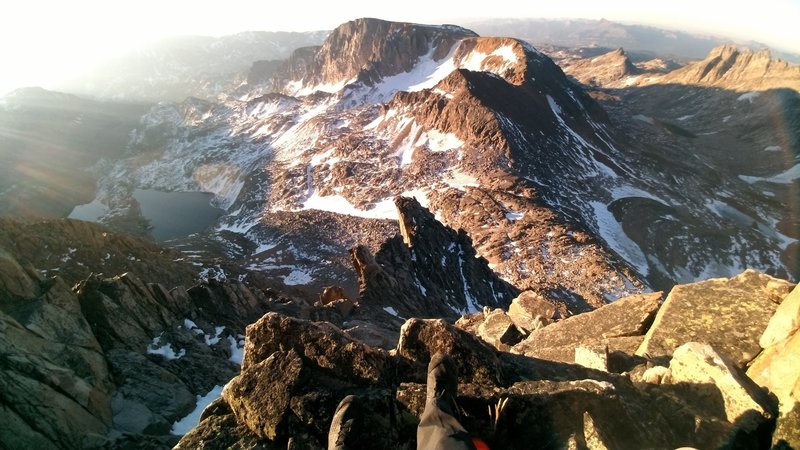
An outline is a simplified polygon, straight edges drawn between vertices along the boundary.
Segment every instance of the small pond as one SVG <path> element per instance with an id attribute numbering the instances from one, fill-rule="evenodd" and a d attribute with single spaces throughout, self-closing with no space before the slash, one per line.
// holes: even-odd
<path id="1" fill-rule="evenodd" d="M 140 205 L 142 214 L 152 225 L 151 234 L 156 241 L 162 241 L 185 236 L 203 231 L 225 212 L 221 209 L 211 206 L 210 202 L 214 198 L 213 194 L 202 192 L 167 192 L 143 189 L 138 189 L 133 192 L 133 196 Z"/>

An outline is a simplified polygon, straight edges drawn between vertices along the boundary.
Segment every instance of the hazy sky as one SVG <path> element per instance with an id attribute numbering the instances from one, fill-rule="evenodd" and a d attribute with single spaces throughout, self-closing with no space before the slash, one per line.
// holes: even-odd
<path id="1" fill-rule="evenodd" d="M 800 53 L 800 0 L 759 0 L 748 2 L 731 1 L 673 0 L 658 2 L 644 0 L 604 2 L 600 0 L 529 0 L 521 1 L 499 0 L 462 1 L 406 0 L 386 2 L 375 0 L 336 1 L 204 0 L 5 0 L 0 8 L 0 56 L 2 63 L 0 74 L 0 95 L 13 88 L 28 85 L 47 85 L 58 79 L 77 75 L 105 57 L 155 39 L 172 35 L 192 34 L 217 36 L 250 30 L 296 31 L 328 29 L 353 18 L 369 16 L 392 20 L 426 23 L 454 23 L 490 17 L 605 19 L 629 23 L 642 23 L 663 27 L 760 41 L 776 48 Z"/>

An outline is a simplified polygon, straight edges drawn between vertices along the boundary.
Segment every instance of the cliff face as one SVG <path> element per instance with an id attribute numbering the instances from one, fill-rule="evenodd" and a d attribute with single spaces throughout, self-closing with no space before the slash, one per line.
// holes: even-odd
<path id="1" fill-rule="evenodd" d="M 443 59 L 455 42 L 464 37 L 475 36 L 474 32 L 455 26 L 433 26 L 385 21 L 376 19 L 362 18 L 342 24 L 331 33 L 320 47 L 309 47 L 298 50 L 290 57 L 286 67 L 282 72 L 288 82 L 287 93 L 293 93 L 315 87 L 328 91 L 335 85 L 339 90 L 346 84 L 358 81 L 371 85 L 385 77 L 410 71 L 422 56 L 428 54 L 436 61 Z"/>
<path id="2" fill-rule="evenodd" d="M 800 67 L 791 65 L 785 61 L 773 59 L 769 50 L 765 49 L 755 52 L 748 49 L 742 50 L 732 45 L 725 45 L 713 49 L 703 60 L 676 70 L 659 79 L 658 83 L 673 83 L 720 87 L 728 89 L 751 91 L 785 87 L 800 91 Z"/>

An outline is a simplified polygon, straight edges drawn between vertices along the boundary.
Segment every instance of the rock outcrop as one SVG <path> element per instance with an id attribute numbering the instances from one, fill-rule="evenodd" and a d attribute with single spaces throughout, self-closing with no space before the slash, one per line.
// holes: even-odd
<path id="1" fill-rule="evenodd" d="M 779 402 L 781 413 L 777 420 L 777 426 L 773 438 L 773 445 L 778 446 L 783 442 L 793 448 L 800 447 L 800 331 L 800 289 L 796 287 L 778 307 L 759 341 L 763 350 L 748 368 L 747 375 L 760 385 L 776 396 Z"/>
<path id="2" fill-rule="evenodd" d="M 240 283 L 211 281 L 188 289 L 181 287 L 169 289 L 160 284 L 144 282 L 131 274 L 108 278 L 92 275 L 71 289 L 60 277 L 43 278 L 30 264 L 22 265 L 8 252 L 0 250 L 0 366 L 3 372 L 0 383 L 0 404 L 4 419 L 0 429 L 0 446 L 12 448 L 95 448 L 149 443 L 156 448 L 171 446 L 178 438 L 169 434 L 171 426 L 194 408 L 197 397 L 226 382 L 238 372 L 237 357 L 244 328 L 267 310 L 270 299 Z"/>
<path id="3" fill-rule="evenodd" d="M 352 250 L 353 263 L 359 278 L 360 290 L 358 299 L 359 303 L 393 308 L 401 317 L 441 317 L 455 319 L 466 313 L 480 311 L 484 306 L 507 307 L 517 294 L 516 289 L 493 273 L 485 259 L 477 256 L 471 240 L 463 230 L 456 231 L 439 223 L 429 211 L 424 208 L 413 198 L 397 197 L 395 201 L 399 216 L 400 234 L 385 242 L 373 257 L 365 247 L 358 247 Z"/>
<path id="4" fill-rule="evenodd" d="M 573 316 L 533 331 L 521 342 L 515 345 L 511 351 L 525 356 L 569 363 L 575 362 L 576 348 L 590 346 L 604 346 L 611 354 L 632 355 L 643 339 L 659 309 L 660 293 L 639 295 L 623 298 L 590 312 Z"/>
<path id="5" fill-rule="evenodd" d="M 800 67 L 791 65 L 785 61 L 773 59 L 769 50 L 765 49 L 755 52 L 748 49 L 740 49 L 734 45 L 723 45 L 712 50 L 705 59 L 676 70 L 658 79 L 658 83 L 672 83 L 719 87 L 741 91 L 762 90 L 778 88 L 790 88 L 800 92 Z"/>
<path id="6" fill-rule="evenodd" d="M 666 298 L 646 336 L 636 353 L 654 358 L 672 355 L 673 351 L 684 343 L 697 341 L 709 344 L 742 369 L 757 356 L 761 349 L 759 342 L 760 337 L 780 303 L 793 286 L 791 283 L 749 270 L 731 279 L 714 279 L 674 287 Z"/>
<path id="7" fill-rule="evenodd" d="M 81 312 L 80 302 L 61 278 L 42 279 L 36 271 L 23 269 L 9 254 L 0 254 L 0 269 L 2 273 L 0 284 L 0 365 L 2 372 L 0 379 L 0 408 L 3 418 L 0 428 L 0 445 L 9 448 L 94 448 L 102 445 L 112 425 L 111 398 L 113 394 L 114 380 L 102 348 Z"/>
<path id="8" fill-rule="evenodd" d="M 590 59 L 581 59 L 569 64 L 565 68 L 565 73 L 573 77 L 582 83 L 589 86 L 615 86 L 618 84 L 624 84 L 627 78 L 642 73 L 631 61 L 628 56 L 622 48 L 617 49 Z"/>
<path id="9" fill-rule="evenodd" d="M 745 375 L 741 367 L 707 343 L 693 342 L 682 345 L 667 357 L 669 366 L 647 371 L 658 376 L 638 377 L 653 362 L 633 356 L 635 346 L 619 349 L 631 362 L 630 371 L 608 371 L 499 351 L 477 337 L 442 320 L 411 318 L 403 326 L 395 350 L 374 350 L 327 323 L 305 321 L 270 313 L 248 328 L 245 363 L 241 374 L 224 389 L 223 398 L 207 409 L 198 427 L 182 439 L 177 449 L 239 444 L 256 445 L 266 448 L 325 448 L 328 428 L 339 400 L 351 394 L 362 399 L 369 442 L 384 448 L 414 447 L 416 426 L 425 403 L 425 372 L 428 360 L 438 351 L 452 355 L 460 373 L 458 395 L 461 422 L 471 434 L 482 437 L 493 448 L 529 448 L 534 441 L 548 448 L 674 448 L 689 446 L 697 448 L 762 448 L 769 443 L 778 412 L 777 402 Z M 596 333 L 598 338 L 644 334 L 658 306 L 659 293 L 624 299 L 598 310 L 555 322 L 531 333 L 553 330 L 552 338 L 587 331 Z M 728 294 L 740 289 L 738 300 L 750 292 L 748 285 L 733 279 Z M 739 339 L 730 332 L 725 337 L 732 341 Z M 487 309 L 486 318 L 496 314 Z M 562 344 L 574 349 L 572 341 Z"/>
<path id="10" fill-rule="evenodd" d="M 113 231 L 99 224 L 69 219 L 23 219 L 0 218 L 0 248 L 5 249 L 11 256 L 22 264 L 30 264 L 50 276 L 57 275 L 71 286 L 87 277 L 89 273 L 104 274 L 111 276 L 127 272 L 154 283 L 161 283 L 171 288 L 180 285 L 188 286 L 194 284 L 197 278 L 197 268 L 190 264 L 182 253 L 161 247 L 148 240 Z"/>

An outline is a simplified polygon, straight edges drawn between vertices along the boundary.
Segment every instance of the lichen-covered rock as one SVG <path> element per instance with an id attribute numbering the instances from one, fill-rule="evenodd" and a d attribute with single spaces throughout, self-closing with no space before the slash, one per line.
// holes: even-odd
<path id="1" fill-rule="evenodd" d="M 637 351 L 637 355 L 648 355 L 653 358 L 670 356 L 676 348 L 687 342 L 707 343 L 742 368 L 760 352 L 759 339 L 779 304 L 794 285 L 750 269 L 731 279 L 713 279 L 685 285 L 676 285 L 665 300 L 643 342 Z"/>
<path id="2" fill-rule="evenodd" d="M 639 342 L 636 337 L 644 334 L 659 308 L 660 293 L 636 295 L 624 298 L 590 312 L 576 315 L 531 332 L 524 340 L 513 347 L 512 352 L 528 356 L 566 362 L 574 362 L 576 347 L 583 345 L 607 345 L 610 352 L 619 351 L 630 354 Z"/>
<path id="3" fill-rule="evenodd" d="M 508 314 L 518 327 L 528 332 L 538 329 L 560 319 L 566 318 L 568 313 L 564 305 L 556 302 L 549 301 L 539 294 L 532 291 L 525 291 L 513 300 L 508 309 Z"/>
<path id="4" fill-rule="evenodd" d="M 256 364 L 267 359 L 275 352 L 294 350 L 303 360 L 312 362 L 336 377 L 347 379 L 359 384 L 386 385 L 393 375 L 388 352 L 370 347 L 363 343 L 349 337 L 338 328 L 326 322 L 312 322 L 293 318 L 270 312 L 254 323 L 248 326 L 245 343 L 245 351 L 242 367 L 243 371 Z"/>
<path id="5" fill-rule="evenodd" d="M 759 344 L 764 350 L 790 338 L 800 327 L 800 287 L 795 287 L 783 300 L 778 306 L 775 312 L 770 319 L 767 326 L 759 340 Z"/>
<path id="6" fill-rule="evenodd" d="M 800 447 L 800 396 L 800 332 L 796 327 L 800 312 L 797 305 L 800 298 L 796 287 L 779 307 L 761 338 L 760 344 L 769 344 L 752 363 L 747 371 L 747 375 L 756 383 L 766 389 L 779 400 L 779 415 L 772 445 L 779 447 L 779 442 L 784 441 L 794 448 Z"/>
<path id="7" fill-rule="evenodd" d="M 498 308 L 484 314 L 484 321 L 478 326 L 478 336 L 495 347 L 501 350 L 506 350 L 523 339 L 524 335 L 517 327 L 506 312 Z"/>
<path id="8" fill-rule="evenodd" d="M 418 363 L 418 369 L 423 370 L 430 358 L 437 352 L 442 352 L 452 356 L 457 366 L 460 378 L 463 382 L 476 381 L 490 384 L 499 385 L 503 383 L 503 374 L 500 363 L 495 350 L 473 335 L 450 324 L 441 319 L 410 319 L 403 325 L 397 348 L 398 355 Z M 424 373 L 417 373 L 417 379 L 422 380 L 426 378 Z"/>
<path id="9" fill-rule="evenodd" d="M 244 424 L 256 435 L 274 440 L 278 437 L 279 432 L 286 433 L 279 427 L 286 427 L 286 416 L 290 411 L 290 403 L 292 396 L 308 375 L 307 371 L 303 372 L 303 362 L 293 350 L 288 352 L 276 352 L 266 359 L 242 369 L 242 373 L 226 385 L 222 395 L 235 414 L 238 422 Z"/>
<path id="10" fill-rule="evenodd" d="M 669 383 L 676 385 L 683 384 L 698 386 L 698 391 L 704 386 L 718 393 L 727 420 L 746 433 L 752 433 L 777 416 L 777 406 L 763 390 L 745 375 L 743 371 L 725 356 L 717 352 L 708 344 L 691 342 L 682 345 L 674 351 L 670 366 Z M 713 399 L 698 396 L 695 402 L 708 404 Z"/>
<path id="11" fill-rule="evenodd" d="M 105 444 L 107 433 L 112 426 L 111 396 L 113 389 L 113 379 L 101 347 L 81 311 L 79 302 L 61 278 L 46 280 L 31 276 L 11 257 L 2 258 L 5 283 L 0 288 L 0 366 L 3 372 L 0 378 L 0 406 L 3 418 L 0 428 L 0 447 L 17 448 L 96 448 Z"/>

